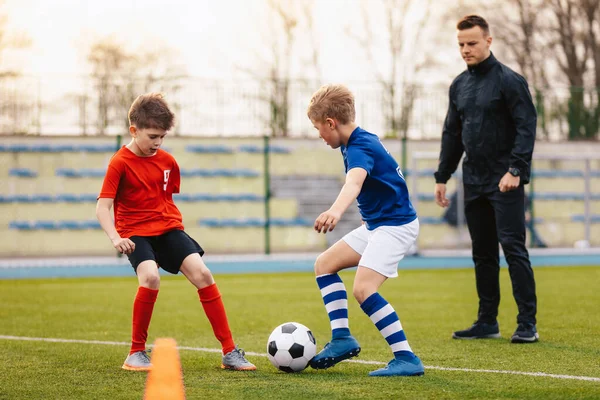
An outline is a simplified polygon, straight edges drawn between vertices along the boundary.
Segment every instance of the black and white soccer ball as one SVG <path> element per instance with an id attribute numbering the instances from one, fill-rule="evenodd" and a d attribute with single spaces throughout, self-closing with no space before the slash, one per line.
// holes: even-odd
<path id="1" fill-rule="evenodd" d="M 299 372 L 305 369 L 308 365 L 310 361 L 316 354 L 316 340 L 309 328 L 297 322 L 287 322 L 276 327 L 269 337 L 267 344 L 267 351 L 270 362 L 278 369 L 285 372 Z"/>

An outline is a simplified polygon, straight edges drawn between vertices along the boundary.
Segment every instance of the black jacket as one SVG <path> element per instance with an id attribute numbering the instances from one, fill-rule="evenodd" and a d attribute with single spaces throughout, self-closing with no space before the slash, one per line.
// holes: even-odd
<path id="1" fill-rule="evenodd" d="M 482 186 L 482 189 L 496 187 L 502 177 L 513 166 L 520 170 L 521 185 L 529 182 L 531 162 L 536 132 L 537 115 L 526 80 L 518 74 L 498 61 L 491 53 L 488 58 L 474 67 L 470 67 L 456 78 L 450 86 L 449 95 L 449 107 L 443 129 L 438 171 L 434 174 L 437 183 L 446 183 L 455 171 L 464 151 L 463 170 L 463 180 L 465 184 Z"/>

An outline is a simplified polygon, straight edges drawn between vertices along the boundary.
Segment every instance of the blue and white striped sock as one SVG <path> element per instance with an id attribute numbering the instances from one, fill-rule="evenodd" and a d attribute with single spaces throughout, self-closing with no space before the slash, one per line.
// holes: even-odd
<path id="1" fill-rule="evenodd" d="M 362 310 L 366 313 L 378 329 L 389 345 L 395 357 L 403 355 L 412 355 L 413 353 L 409 345 L 398 317 L 393 307 L 378 293 L 374 293 L 365 300 L 361 305 Z"/>
<path id="2" fill-rule="evenodd" d="M 348 316 L 348 308 L 347 293 L 343 282 L 337 273 L 317 276 L 316 280 L 322 295 L 325 306 L 329 316 L 333 339 L 350 336 Z"/>

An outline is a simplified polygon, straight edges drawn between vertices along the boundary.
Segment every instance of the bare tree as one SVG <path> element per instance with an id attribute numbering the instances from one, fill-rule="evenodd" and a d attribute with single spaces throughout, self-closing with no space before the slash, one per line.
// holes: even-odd
<path id="1" fill-rule="evenodd" d="M 126 111 L 132 102 L 139 94 L 153 90 L 168 92 L 170 97 L 174 97 L 175 92 L 180 89 L 178 81 L 183 75 L 181 69 L 168 61 L 172 58 L 171 49 L 165 48 L 150 52 L 144 51 L 131 51 L 127 49 L 110 36 L 93 43 L 89 51 L 88 58 L 91 68 L 91 75 L 96 93 L 97 110 L 96 131 L 100 134 L 105 134 L 110 126 L 128 126 Z M 83 131 L 86 132 L 87 119 L 85 116 L 87 112 L 85 104 L 89 100 L 86 93 L 83 98 L 84 103 L 82 124 Z M 175 109 L 178 104 L 172 103 Z"/>
<path id="2" fill-rule="evenodd" d="M 302 87 L 306 87 L 314 81 L 320 81 L 319 55 L 314 28 L 314 21 L 312 11 L 314 7 L 314 0 L 267 0 L 269 15 L 267 19 L 268 29 L 267 37 L 263 41 L 267 45 L 266 53 L 257 50 L 256 55 L 258 59 L 259 68 L 237 67 L 242 71 L 261 82 L 262 89 L 256 98 L 268 107 L 266 123 L 272 137 L 285 136 L 289 135 L 291 88 L 296 81 Z M 300 39 L 307 43 L 310 49 L 307 57 L 301 57 L 302 52 L 295 51 Z M 297 63 L 304 66 L 302 77 L 294 78 L 293 73 L 293 68 Z"/>
<path id="3" fill-rule="evenodd" d="M 543 0 L 509 0 L 492 4 L 489 12 L 490 16 L 489 21 L 492 27 L 492 36 L 499 41 L 508 63 L 517 63 L 519 72 L 527 79 L 535 101 L 541 133 L 545 137 L 549 137 L 547 120 L 545 95 L 549 87 L 549 78 L 547 72 L 547 60 L 552 57 L 547 32 L 548 28 L 544 24 L 543 20 L 548 18 L 548 8 Z"/>
<path id="4" fill-rule="evenodd" d="M 550 131 L 546 124 L 555 122 L 560 133 L 565 120 L 568 129 L 564 136 L 569 139 L 590 139 L 598 136 L 600 116 L 599 94 L 597 89 L 600 85 L 600 3 L 596 0 L 501 0 L 487 4 L 487 12 L 492 28 L 492 35 L 500 42 L 502 50 L 508 57 L 508 62 L 514 61 L 517 65 L 519 72 L 527 78 L 535 98 L 539 116 L 539 122 L 544 136 L 549 137 Z M 479 3 L 474 1 L 464 0 L 451 12 L 459 18 Z M 569 85 L 568 97 L 563 98 L 558 87 L 561 83 Z"/>
<path id="5" fill-rule="evenodd" d="M 383 95 L 383 110 L 387 128 L 393 137 L 407 138 L 415 100 L 418 94 L 418 86 L 416 76 L 424 67 L 435 65 L 433 59 L 427 55 L 427 51 L 419 51 L 426 57 L 415 58 L 413 53 L 408 52 L 406 47 L 415 43 L 419 45 L 425 30 L 431 27 L 426 26 L 430 18 L 431 0 L 426 0 L 419 2 L 411 0 L 378 0 L 379 5 L 383 8 L 385 29 L 385 49 L 389 63 L 389 67 L 382 71 L 376 61 L 373 52 L 377 45 L 378 40 L 373 26 L 373 15 L 369 10 L 375 9 L 375 0 L 363 0 L 361 4 L 362 10 L 362 23 L 364 30 L 363 34 L 357 34 L 354 29 L 346 28 L 347 34 L 359 43 L 373 69 L 375 77 L 381 88 Z M 415 10 L 416 8 L 426 10 L 419 16 L 415 17 Z"/>
<path id="6" fill-rule="evenodd" d="M 19 72 L 13 69 L 4 67 L 3 58 L 5 51 L 12 49 L 21 49 L 29 47 L 31 44 L 31 40 L 25 33 L 19 32 L 9 32 L 7 29 L 8 16 L 4 11 L 4 1 L 0 0 L 0 77 L 13 77 L 19 75 Z"/>
<path id="7" fill-rule="evenodd" d="M 8 16 L 5 11 L 4 1 L 0 0 L 0 93 L 2 93 L 0 105 L 0 130 L 12 133 L 30 133 L 30 126 L 36 126 L 39 132 L 39 113 L 40 109 L 39 100 L 37 90 L 32 90 L 32 79 L 22 78 L 19 70 L 5 61 L 7 54 L 10 50 L 17 50 L 26 48 L 31 45 L 31 40 L 27 35 L 21 32 L 8 31 Z"/>
<path id="8" fill-rule="evenodd" d="M 585 90 L 591 80 L 587 79 L 590 65 L 596 61 L 598 48 L 596 25 L 600 23 L 599 6 L 597 0 L 548 0 L 554 19 L 554 46 L 557 55 L 556 59 L 560 69 L 566 78 L 571 88 L 568 106 L 569 139 L 590 139 L 598 136 L 598 119 L 600 115 L 600 106 L 596 90 L 590 91 Z M 598 85 L 598 81 L 594 79 L 593 84 Z M 597 69 L 594 75 L 598 76 Z"/>

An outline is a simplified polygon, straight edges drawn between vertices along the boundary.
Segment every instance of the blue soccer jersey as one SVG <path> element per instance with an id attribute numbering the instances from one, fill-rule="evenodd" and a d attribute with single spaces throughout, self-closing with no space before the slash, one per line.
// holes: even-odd
<path id="1" fill-rule="evenodd" d="M 368 230 L 372 230 L 380 226 L 394 226 L 403 225 L 411 222 L 417 218 L 416 212 L 411 203 L 406 183 L 398 164 L 383 145 L 377 136 L 358 127 L 351 134 L 347 144 L 340 147 L 343 157 L 346 173 L 353 168 L 361 168 L 367 171 L 367 175 L 357 199 L 359 210 Z"/>

